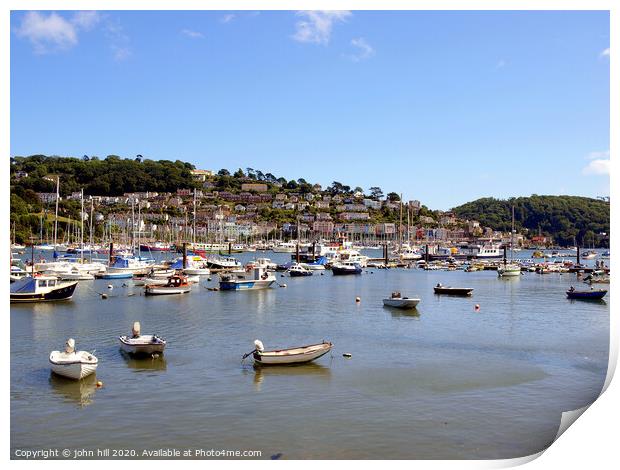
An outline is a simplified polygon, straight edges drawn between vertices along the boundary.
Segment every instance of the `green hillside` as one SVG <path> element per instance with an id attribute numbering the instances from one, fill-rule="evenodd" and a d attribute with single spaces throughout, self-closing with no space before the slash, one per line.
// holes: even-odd
<path id="1" fill-rule="evenodd" d="M 540 234 L 553 237 L 554 243 L 561 245 L 572 245 L 576 243 L 585 246 L 608 246 L 609 242 L 610 218 L 610 203 L 604 200 L 574 196 L 547 196 L 533 195 L 529 197 L 521 197 L 504 200 L 492 198 L 482 198 L 454 208 L 453 212 L 460 218 L 477 220 L 484 226 L 503 231 L 510 231 L 512 206 L 515 206 L 515 230 L 522 232 L 526 229 L 529 236 Z"/>

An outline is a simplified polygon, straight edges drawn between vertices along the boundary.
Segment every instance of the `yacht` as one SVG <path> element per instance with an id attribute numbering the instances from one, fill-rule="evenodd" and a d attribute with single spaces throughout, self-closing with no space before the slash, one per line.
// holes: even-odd
<path id="1" fill-rule="evenodd" d="M 275 275 L 271 272 L 262 267 L 247 265 L 245 272 L 236 272 L 221 274 L 219 284 L 220 290 L 257 290 L 270 288 L 276 281 Z"/>
<path id="2" fill-rule="evenodd" d="M 232 257 L 216 257 L 212 256 L 212 257 L 207 258 L 207 266 L 211 269 L 237 269 L 242 266 L 240 262 L 236 259 Z"/>
<path id="3" fill-rule="evenodd" d="M 66 300 L 71 299 L 77 285 L 77 281 L 66 282 L 58 280 L 56 277 L 48 276 L 38 276 L 32 277 L 28 276 L 16 281 L 10 285 L 10 302 L 30 302 L 51 301 Z"/>
<path id="4" fill-rule="evenodd" d="M 297 248 L 297 243 L 293 242 L 282 242 L 272 248 L 272 251 L 276 253 L 292 253 L 296 252 Z"/>
<path id="5" fill-rule="evenodd" d="M 502 257 L 502 253 L 500 249 L 500 245 L 498 244 L 489 243 L 484 245 L 480 247 L 476 255 L 477 258 L 498 258 Z"/>
<path id="6" fill-rule="evenodd" d="M 108 267 L 107 272 L 112 274 L 119 273 L 131 273 L 135 274 L 148 271 L 147 270 L 151 267 L 151 263 L 147 260 L 139 258 L 131 257 L 118 257 L 110 267 Z"/>
<path id="7" fill-rule="evenodd" d="M 406 261 L 414 261 L 418 260 L 422 258 L 422 254 L 420 253 L 419 249 L 412 247 L 408 244 L 404 244 L 399 252 L 399 256 L 401 260 Z"/>

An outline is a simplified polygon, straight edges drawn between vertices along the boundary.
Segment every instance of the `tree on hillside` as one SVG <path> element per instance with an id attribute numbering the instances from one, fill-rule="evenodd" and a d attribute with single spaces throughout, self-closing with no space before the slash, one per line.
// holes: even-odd
<path id="1" fill-rule="evenodd" d="M 221 176 L 230 176 L 230 172 L 226 169 L 221 169 L 218 171 L 218 175 Z"/>
<path id="2" fill-rule="evenodd" d="M 384 195 L 383 192 L 380 187 L 369 187 L 371 198 L 377 200 L 381 199 Z"/>
<path id="3" fill-rule="evenodd" d="M 239 168 L 234 174 L 233 176 L 236 178 L 241 178 L 245 177 L 245 175 L 241 168 Z"/>
<path id="4" fill-rule="evenodd" d="M 391 202 L 396 202 L 400 201 L 400 197 L 397 193 L 393 192 L 391 192 L 387 194 L 387 199 Z"/>

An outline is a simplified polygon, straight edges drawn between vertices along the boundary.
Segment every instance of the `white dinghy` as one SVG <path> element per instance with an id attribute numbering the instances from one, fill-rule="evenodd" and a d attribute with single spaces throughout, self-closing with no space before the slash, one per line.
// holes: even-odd
<path id="1" fill-rule="evenodd" d="M 131 355 L 139 356 L 140 355 L 144 355 L 163 354 L 166 344 L 165 340 L 155 335 L 141 335 L 141 328 L 139 322 L 134 322 L 131 336 L 120 336 L 119 339 L 121 346 L 121 350 Z"/>
<path id="2" fill-rule="evenodd" d="M 281 365 L 306 363 L 319 358 L 329 352 L 332 347 L 332 343 L 326 342 L 293 348 L 279 350 L 265 351 L 263 344 L 260 340 L 254 340 L 255 349 L 249 353 L 244 355 L 243 359 L 251 355 L 253 356 L 256 365 Z"/>
<path id="3" fill-rule="evenodd" d="M 390 298 L 383 299 L 384 306 L 405 309 L 411 309 L 416 308 L 420 301 L 420 299 L 416 298 L 402 297 L 400 292 L 393 292 Z"/>
<path id="4" fill-rule="evenodd" d="M 51 351 L 49 359 L 52 371 L 57 374 L 68 378 L 78 380 L 95 373 L 98 363 L 98 359 L 93 354 L 86 351 L 75 351 L 75 340 L 71 338 L 66 341 L 65 351 Z"/>

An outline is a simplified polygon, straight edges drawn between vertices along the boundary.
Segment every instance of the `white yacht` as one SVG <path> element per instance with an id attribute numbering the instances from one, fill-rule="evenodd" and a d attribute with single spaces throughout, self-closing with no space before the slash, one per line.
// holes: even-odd
<path id="1" fill-rule="evenodd" d="M 489 243 L 484 245 L 480 247 L 476 255 L 477 258 L 499 258 L 503 255 L 500 249 L 500 245 L 498 244 Z"/>
<path id="2" fill-rule="evenodd" d="M 272 248 L 272 251 L 276 253 L 292 253 L 296 252 L 297 247 L 297 243 L 293 242 L 283 242 L 278 244 Z"/>
<path id="3" fill-rule="evenodd" d="M 236 272 L 221 274 L 220 277 L 219 286 L 220 290 L 250 290 L 267 289 L 277 282 L 274 274 L 261 267 L 254 267 L 249 264 L 245 271 L 240 273 Z"/>

